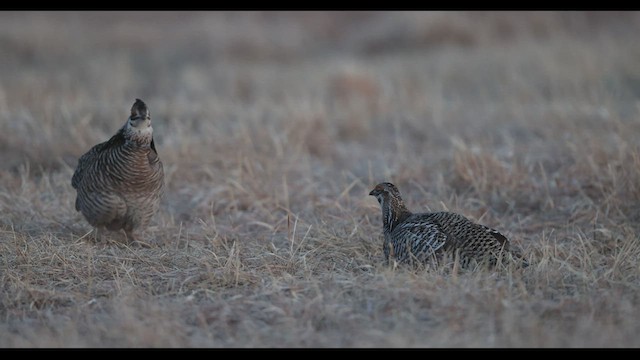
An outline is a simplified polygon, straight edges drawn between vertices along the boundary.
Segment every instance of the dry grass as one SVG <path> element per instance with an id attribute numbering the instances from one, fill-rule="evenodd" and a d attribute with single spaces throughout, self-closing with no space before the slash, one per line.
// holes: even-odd
<path id="1" fill-rule="evenodd" d="M 639 13 L 278 13 L 130 13 L 2 12 L 0 16 L 0 214 L 0 347 L 638 347 L 640 328 L 640 204 L 640 78 Z M 135 97 L 143 98 L 151 108 L 159 153 L 166 167 L 167 197 L 145 236 L 152 248 L 128 247 L 117 232 L 105 243 L 93 242 L 89 224 L 74 209 L 75 194 L 69 183 L 78 157 L 94 144 L 108 138 L 122 124 Z M 379 181 L 395 182 L 415 211 L 452 209 L 505 232 L 533 264 L 527 269 L 505 271 L 390 268 L 383 266 L 380 209 L 368 192 Z"/>

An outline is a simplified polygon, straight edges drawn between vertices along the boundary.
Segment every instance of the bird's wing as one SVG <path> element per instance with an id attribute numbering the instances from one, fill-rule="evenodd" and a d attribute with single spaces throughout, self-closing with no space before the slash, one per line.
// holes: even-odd
<path id="1" fill-rule="evenodd" d="M 102 143 L 94 146 L 87 152 L 80 157 L 78 161 L 78 164 L 74 172 L 72 179 L 72 184 L 73 188 L 78 189 L 78 188 L 86 170 L 95 160 L 98 155 L 101 151 L 103 147 L 104 143 Z"/>
<path id="2" fill-rule="evenodd" d="M 449 240 L 449 236 L 443 231 L 438 224 L 427 219 L 413 218 L 409 218 L 398 226 L 394 231 L 394 237 L 405 239 L 406 243 L 404 245 L 410 248 L 412 254 L 420 258 L 425 258 L 431 256 L 437 251 L 445 246 Z"/>
<path id="3" fill-rule="evenodd" d="M 495 239 L 503 246 L 508 247 L 509 242 L 508 238 L 496 230 L 481 224 L 472 221 L 461 214 L 449 212 L 440 212 L 438 213 L 431 213 L 428 215 L 430 220 L 438 224 L 443 232 L 452 237 L 457 238 L 460 245 L 469 239 L 476 238 Z"/>
<path id="4" fill-rule="evenodd" d="M 72 184 L 73 188 L 78 189 L 78 188 L 86 170 L 107 148 L 122 146 L 125 142 L 123 129 L 120 129 L 117 133 L 108 140 L 94 146 L 87 152 L 80 157 L 72 179 Z"/>

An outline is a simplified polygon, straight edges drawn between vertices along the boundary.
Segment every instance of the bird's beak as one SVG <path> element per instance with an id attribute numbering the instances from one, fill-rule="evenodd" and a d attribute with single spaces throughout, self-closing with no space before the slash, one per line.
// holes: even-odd
<path id="1" fill-rule="evenodd" d="M 376 196 L 376 192 L 375 189 L 373 190 L 368 194 L 371 196 Z"/>

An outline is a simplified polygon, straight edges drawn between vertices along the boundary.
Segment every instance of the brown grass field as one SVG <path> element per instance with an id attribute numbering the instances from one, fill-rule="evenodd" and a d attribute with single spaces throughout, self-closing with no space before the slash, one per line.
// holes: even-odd
<path id="1" fill-rule="evenodd" d="M 216 348 L 297 347 L 640 347 L 640 57 L 640 13 L 514 12 L 4 12 L 0 17 L 0 347 L 212 347 Z M 90 224 L 74 209 L 75 193 L 70 182 L 78 157 L 95 144 L 107 140 L 125 121 L 135 98 L 142 98 L 151 109 L 159 155 L 164 164 L 167 189 L 161 208 L 143 235 L 150 248 L 128 246 L 122 233 L 110 233 L 105 241 L 95 241 Z M 453 210 L 505 233 L 533 265 L 523 269 L 413 268 L 383 265 L 381 208 L 368 193 L 381 180 L 396 183 L 413 211 Z"/>

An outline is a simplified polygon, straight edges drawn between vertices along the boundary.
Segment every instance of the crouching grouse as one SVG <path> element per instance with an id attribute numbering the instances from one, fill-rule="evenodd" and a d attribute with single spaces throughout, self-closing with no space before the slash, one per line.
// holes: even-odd
<path id="1" fill-rule="evenodd" d="M 462 264 L 467 265 L 472 260 L 479 262 L 486 262 L 491 265 L 496 265 L 499 260 L 514 261 L 523 267 L 529 266 L 519 252 L 511 247 L 508 239 L 496 230 L 473 222 L 460 214 L 448 212 L 413 213 L 407 209 L 396 186 L 390 183 L 386 182 L 376 185 L 369 195 L 376 197 L 381 206 L 382 212 L 384 241 L 383 248 L 385 259 L 388 264 L 390 254 L 398 263 L 425 263 L 433 259 L 439 259 L 443 254 L 448 253 L 454 256 L 458 254 Z"/>

